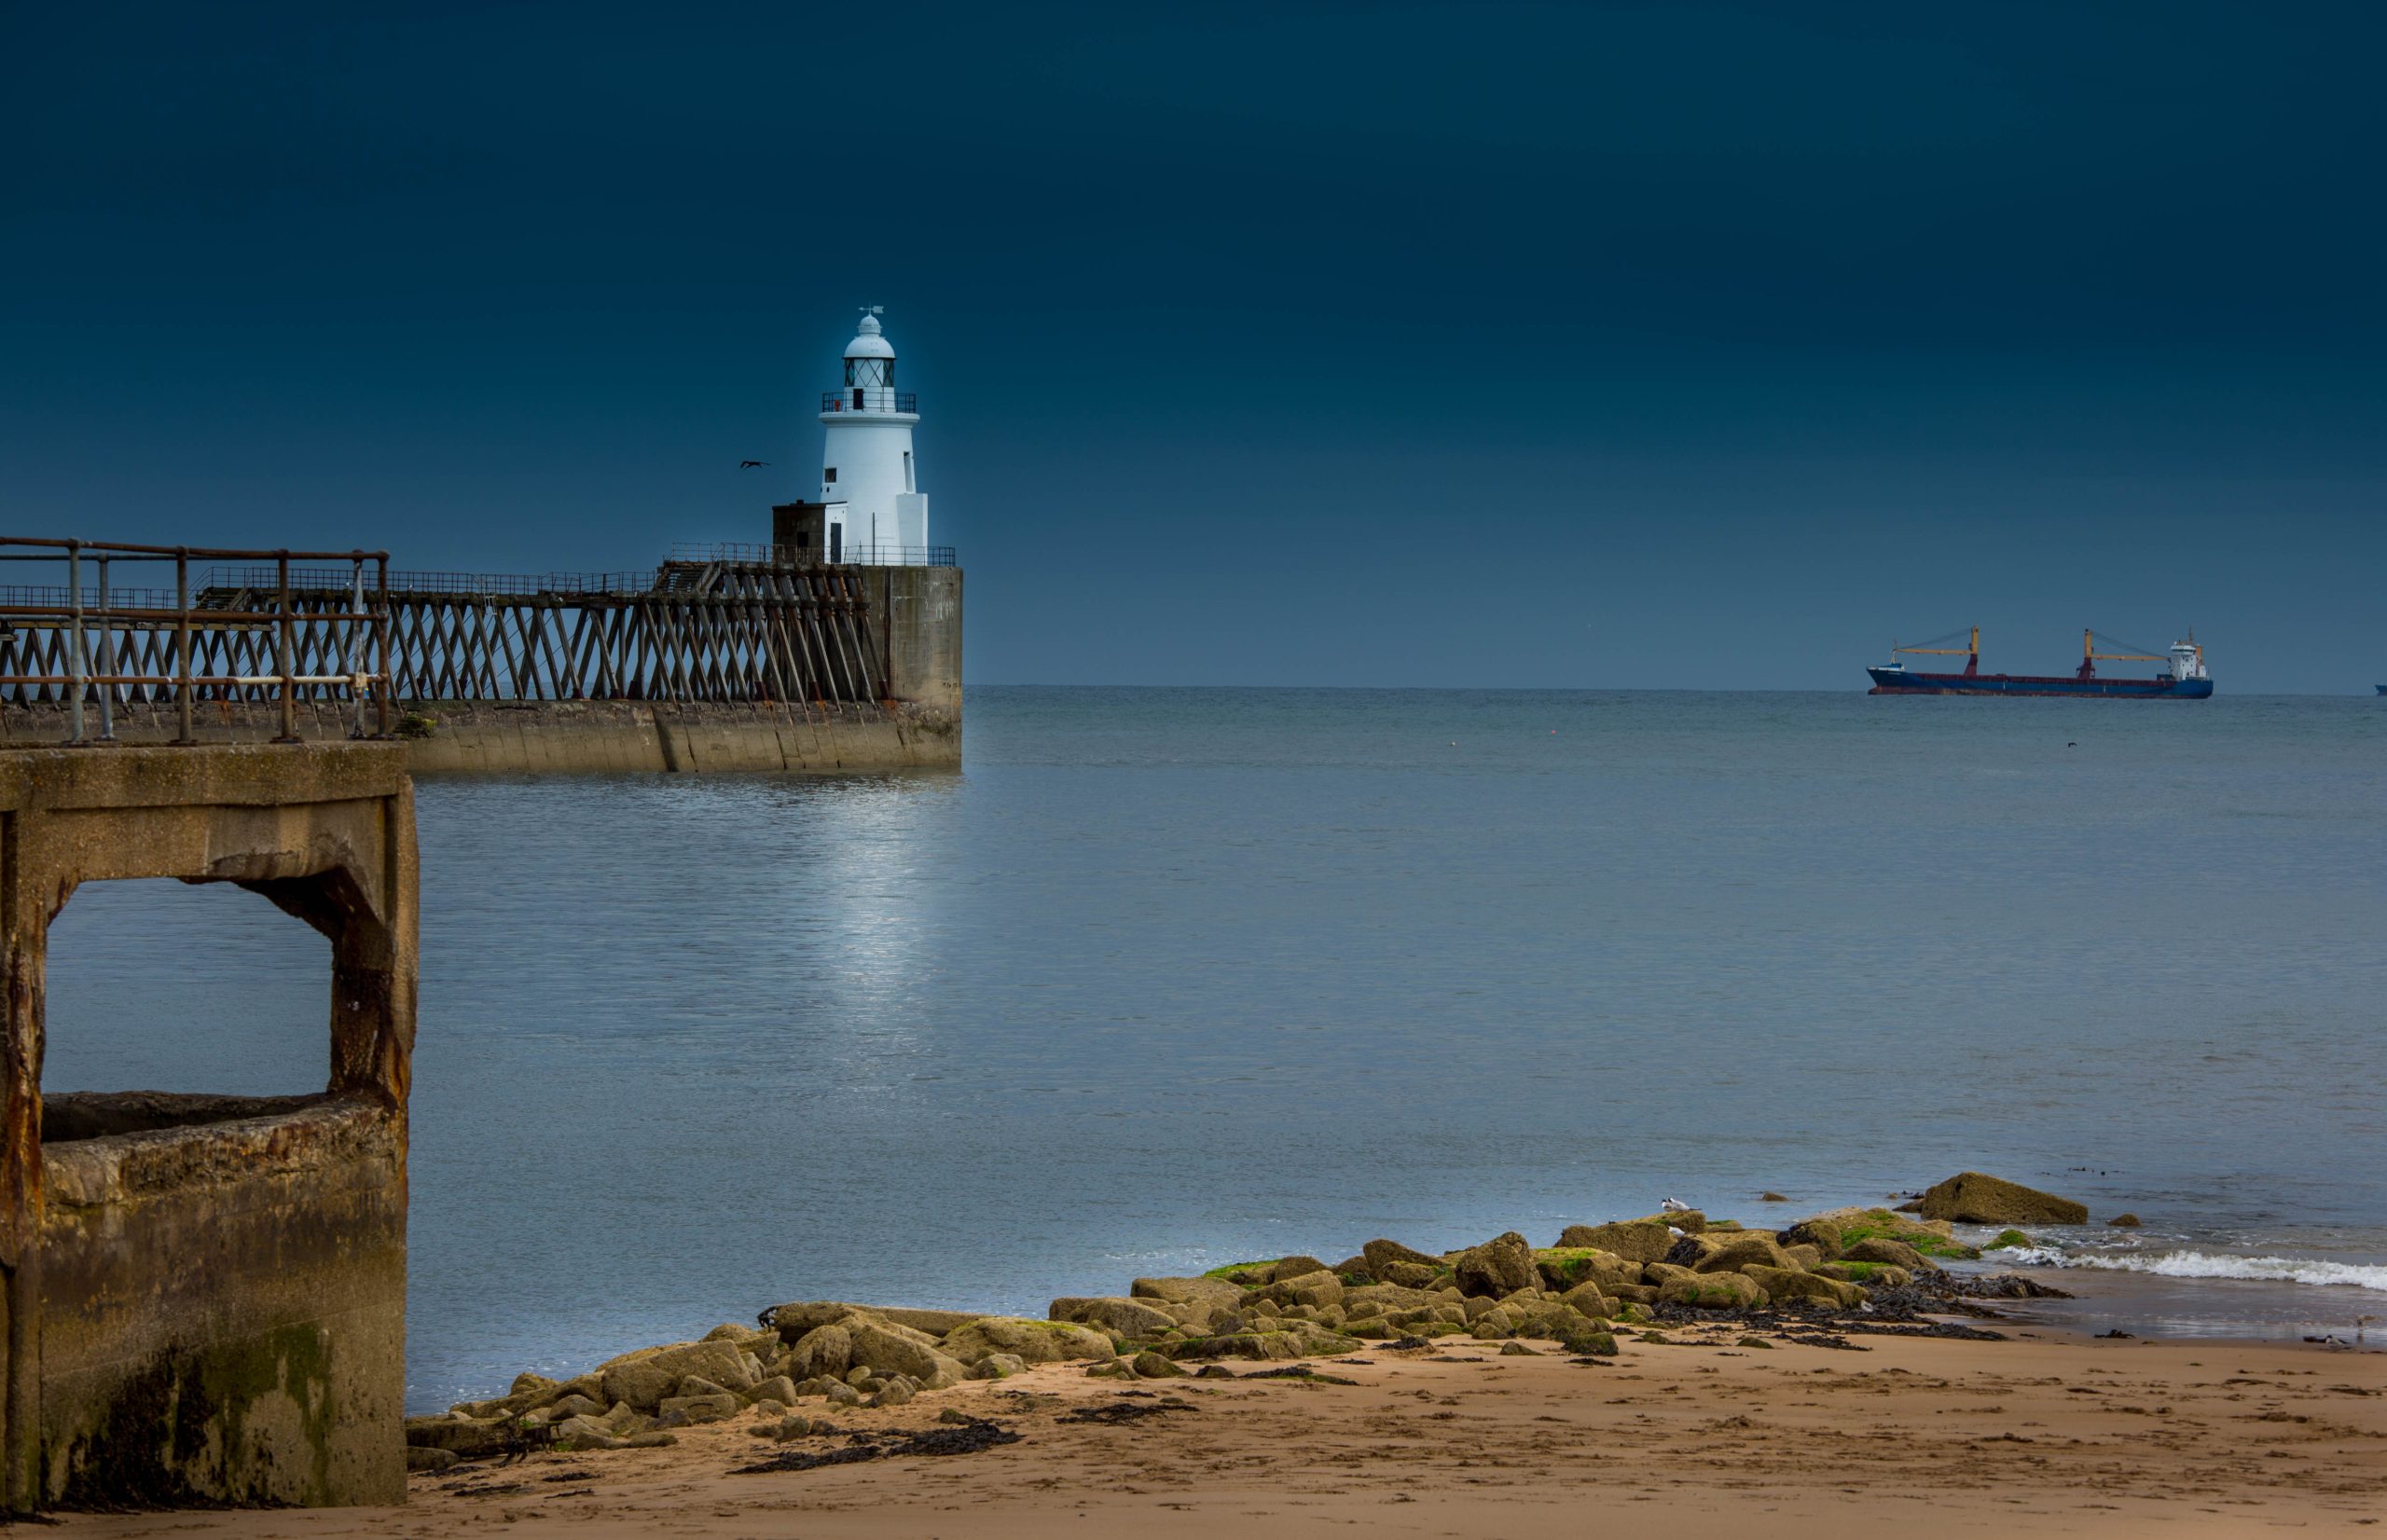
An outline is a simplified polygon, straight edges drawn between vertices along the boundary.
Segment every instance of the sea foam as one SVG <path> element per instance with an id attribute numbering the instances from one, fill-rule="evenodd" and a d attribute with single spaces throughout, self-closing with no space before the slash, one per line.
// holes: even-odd
<path id="1" fill-rule="evenodd" d="M 2159 1276 L 2345 1286 L 2387 1293 L 2387 1266 L 2341 1263 L 2308 1258 L 2217 1255 L 2189 1249 L 2146 1254 L 2074 1253 L 2048 1247 L 2010 1248 L 1992 1255 L 2019 1265 L 2142 1272 Z"/>

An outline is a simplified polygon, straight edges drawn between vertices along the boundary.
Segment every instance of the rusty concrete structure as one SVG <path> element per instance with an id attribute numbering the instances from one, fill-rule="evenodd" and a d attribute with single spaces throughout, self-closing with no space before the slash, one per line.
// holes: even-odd
<path id="1" fill-rule="evenodd" d="M 0 1064 L 0 1506 L 16 1513 L 48 1506 L 396 1503 L 402 1501 L 407 1118 L 416 990 L 417 874 L 411 790 L 398 743 L 0 749 L 0 975 L 7 1012 Z M 330 941 L 328 1077 L 320 1094 L 236 1097 L 144 1092 L 43 1095 L 45 950 L 50 923 L 85 882 L 140 878 L 233 883 L 258 893 Z"/>

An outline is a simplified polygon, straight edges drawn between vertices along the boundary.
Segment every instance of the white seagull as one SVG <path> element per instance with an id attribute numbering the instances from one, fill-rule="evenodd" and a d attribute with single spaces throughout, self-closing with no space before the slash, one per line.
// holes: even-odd
<path id="1" fill-rule="evenodd" d="M 1669 1197 L 1662 1200 L 1661 1210 L 1664 1213 L 1684 1213 L 1690 1212 L 1690 1206 L 1676 1198 Z"/>

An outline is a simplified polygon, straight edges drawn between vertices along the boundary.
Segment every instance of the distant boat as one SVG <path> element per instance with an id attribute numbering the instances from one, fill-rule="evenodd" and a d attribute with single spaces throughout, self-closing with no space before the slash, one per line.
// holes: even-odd
<path id="1" fill-rule="evenodd" d="M 1934 694 L 2153 699 L 2202 699 L 2212 696 L 2214 684 L 2193 633 L 2160 654 L 2134 648 L 2084 629 L 2083 662 L 2072 676 L 2028 676 L 1980 673 L 1980 627 L 1972 626 L 1966 648 L 1940 645 L 1966 637 L 1966 632 L 1953 632 L 1922 645 L 1893 645 L 1891 662 L 1866 670 L 1874 682 L 1870 694 L 1879 695 Z M 1899 659 L 1908 654 L 1962 656 L 1967 661 L 1960 673 L 1911 672 Z M 2161 662 L 2168 671 L 2146 678 L 2103 678 L 2095 670 L 2100 662 Z M 2099 641 L 2110 648 L 2128 650 L 2098 652 Z"/>

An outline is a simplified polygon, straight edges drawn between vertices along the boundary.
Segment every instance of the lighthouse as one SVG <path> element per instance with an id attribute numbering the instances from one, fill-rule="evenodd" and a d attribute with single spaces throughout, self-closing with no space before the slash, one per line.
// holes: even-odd
<path id="1" fill-rule="evenodd" d="M 825 429 L 820 497 L 823 515 L 822 544 L 831 562 L 880 565 L 921 565 L 929 562 L 928 497 L 918 489 L 912 432 L 918 419 L 916 395 L 896 391 L 896 351 L 883 334 L 880 306 L 864 310 L 855 336 L 844 351 L 842 385 L 821 396 L 821 419 Z"/>

